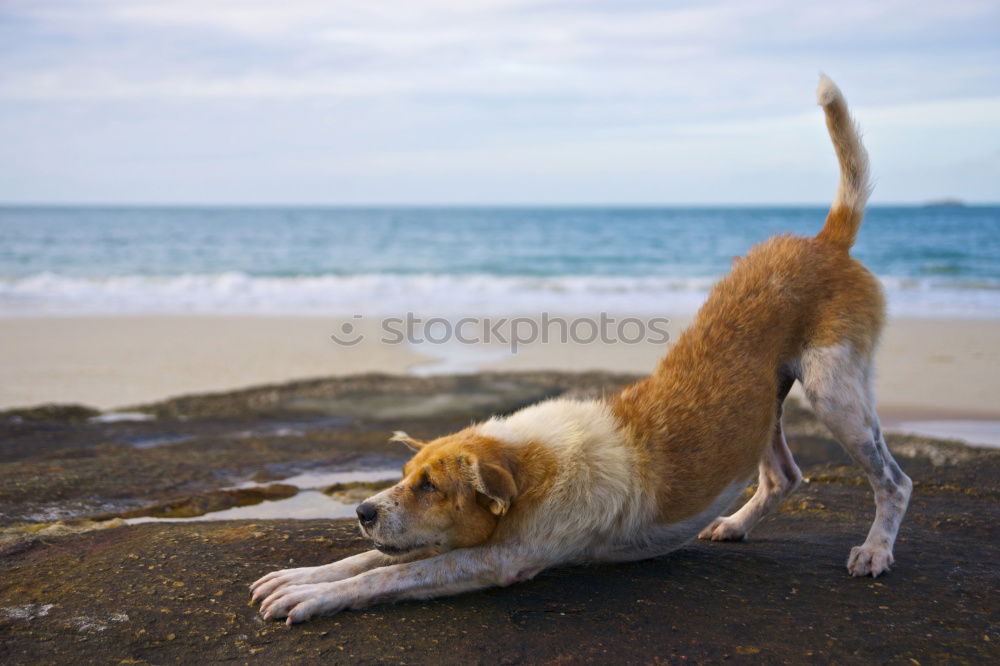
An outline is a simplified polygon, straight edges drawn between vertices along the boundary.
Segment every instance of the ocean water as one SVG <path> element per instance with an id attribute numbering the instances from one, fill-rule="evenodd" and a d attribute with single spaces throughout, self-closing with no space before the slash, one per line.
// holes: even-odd
<path id="1" fill-rule="evenodd" d="M 606 312 L 653 315 L 694 312 L 713 283 L 748 247 L 776 233 L 816 234 L 824 222 L 826 207 L 665 208 L 280 208 L 83 208 L 0 207 L 0 316 L 134 313 L 297 314 L 330 316 L 422 314 L 435 316 Z M 869 210 L 853 253 L 883 280 L 894 316 L 1000 318 L 1000 206 L 965 207 L 874 207 Z"/>

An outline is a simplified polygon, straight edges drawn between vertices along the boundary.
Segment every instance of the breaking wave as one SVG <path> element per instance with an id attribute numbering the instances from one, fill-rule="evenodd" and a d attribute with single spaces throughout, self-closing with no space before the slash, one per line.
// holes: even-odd
<path id="1" fill-rule="evenodd" d="M 701 305 L 716 277 L 547 276 L 400 274 L 379 273 L 347 275 L 291 276 L 255 276 L 240 272 L 167 276 L 69 277 L 47 272 L 24 277 L 0 279 L 0 316 L 115 314 L 235 314 L 339 316 L 389 316 L 407 312 L 444 316 L 527 314 L 542 312 L 575 313 L 611 312 L 644 315 L 676 315 L 692 313 Z M 899 316 L 1000 318 L 1000 283 L 990 280 L 969 280 L 883 277 L 892 314 Z"/>

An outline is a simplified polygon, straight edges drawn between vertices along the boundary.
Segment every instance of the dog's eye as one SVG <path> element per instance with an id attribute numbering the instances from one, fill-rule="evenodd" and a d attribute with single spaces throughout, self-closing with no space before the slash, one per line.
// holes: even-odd
<path id="1" fill-rule="evenodd" d="M 424 477 L 424 478 L 419 486 L 419 490 L 426 492 L 432 492 L 437 490 L 436 486 L 432 483 L 428 477 Z"/>

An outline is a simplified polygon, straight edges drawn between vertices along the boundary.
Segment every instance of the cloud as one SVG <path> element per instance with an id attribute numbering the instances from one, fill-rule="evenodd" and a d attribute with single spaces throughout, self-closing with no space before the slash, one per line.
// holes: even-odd
<path id="1" fill-rule="evenodd" d="M 77 4 L 37 2 L 15 5 L 11 22 L 41 37 L 72 37 L 64 46 L 43 39 L 44 48 L 7 27 L 8 43 L 38 54 L 34 63 L 7 71 L 0 94 L 9 99 L 189 96 L 381 95 L 411 92 L 537 94 L 543 86 L 553 94 L 700 94 L 762 85 L 748 76 L 794 69 L 786 61 L 788 52 L 807 47 L 819 54 L 836 48 L 830 60 L 855 60 L 854 45 L 884 41 L 883 22 L 892 21 L 892 37 L 906 54 L 934 47 L 932 36 L 952 31 L 956 46 L 970 37 L 968 27 L 1000 16 L 988 3 L 957 1 L 942 5 L 895 2 L 848 2 L 831 9 L 826 5 L 751 0 L 683 5 L 641 4 L 617 11 L 598 4 L 500 1 L 484 2 L 288 2 L 110 1 Z M 895 58 L 892 49 L 881 57 Z"/>
<path id="2" fill-rule="evenodd" d="M 636 0 L 623 3 L 510 0 L 392 2 L 284 1 L 38 0 L 5 3 L 0 10 L 0 139 L 24 156 L 19 167 L 0 167 L 0 198 L 25 198 L 41 177 L 63 196 L 115 197 L 115 171 L 124 160 L 149 166 L 150 183 L 137 182 L 128 192 L 140 198 L 158 190 L 152 175 L 167 154 L 173 169 L 221 182 L 220 162 L 273 199 L 304 195 L 282 181 L 314 182 L 313 201 L 325 195 L 316 173 L 344 174 L 349 162 L 372 195 L 388 200 L 418 181 L 428 197 L 452 198 L 438 182 L 427 184 L 418 172 L 434 164 L 439 182 L 451 169 L 481 176 L 465 189 L 512 199 L 526 165 L 547 165 L 537 181 L 569 194 L 584 179 L 594 195 L 616 198 L 616 189 L 592 184 L 622 182 L 621 197 L 636 196 L 635 182 L 645 183 L 647 199 L 658 195 L 652 183 L 698 163 L 700 180 L 721 168 L 730 183 L 755 182 L 762 197 L 786 197 L 780 178 L 752 172 L 754 160 L 807 172 L 823 162 L 825 152 L 810 160 L 805 149 L 824 146 L 810 92 L 820 68 L 835 76 L 863 117 L 873 140 L 896 148 L 926 136 L 957 137 L 938 149 L 951 160 L 971 164 L 980 158 L 967 139 L 973 127 L 990 150 L 1000 143 L 996 123 L 989 122 L 1000 93 L 1000 12 L 996 3 L 964 0 L 941 3 L 877 2 L 803 3 L 781 0 L 667 2 Z M 184 178 L 175 195 L 182 198 L 196 192 Z M 60 155 L 68 167 L 56 170 L 47 160 Z M 91 175 L 72 177 L 73 165 Z M 260 161 L 247 166 L 246 155 L 259 156 Z M 648 184 L 638 168 L 653 172 Z"/>

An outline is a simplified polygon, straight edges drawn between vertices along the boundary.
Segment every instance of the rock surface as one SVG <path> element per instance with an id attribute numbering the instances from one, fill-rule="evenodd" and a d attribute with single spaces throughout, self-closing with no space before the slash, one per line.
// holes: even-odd
<path id="1" fill-rule="evenodd" d="M 211 396 L 194 396 L 129 410 L 153 417 L 143 421 L 107 419 L 82 408 L 50 408 L 0 413 L 0 663 L 143 663 L 239 661 L 366 663 L 680 662 L 685 661 L 948 663 L 987 662 L 997 654 L 1000 492 L 1000 452 L 914 437 L 890 436 L 890 447 L 915 482 L 914 496 L 896 548 L 896 567 L 880 579 L 851 579 L 843 568 L 848 551 L 863 540 L 873 514 L 871 492 L 861 475 L 807 411 L 789 406 L 785 425 L 797 460 L 810 481 L 760 525 L 745 544 L 693 543 L 663 558 L 627 565 L 561 568 L 543 573 L 531 582 L 428 602 L 395 604 L 321 618 L 293 627 L 262 621 L 248 601 L 248 583 L 274 568 L 318 564 L 366 549 L 350 521 L 288 520 L 123 524 L 92 519 L 147 513 L 158 506 L 213 507 L 228 486 L 244 481 L 266 484 L 309 470 L 381 467 L 402 463 L 407 453 L 384 439 L 397 427 L 425 438 L 550 395 L 595 395 L 618 388 L 628 377 L 597 374 L 530 373 L 426 378 L 371 376 L 298 383 Z"/>

